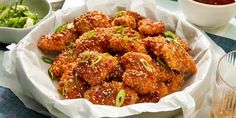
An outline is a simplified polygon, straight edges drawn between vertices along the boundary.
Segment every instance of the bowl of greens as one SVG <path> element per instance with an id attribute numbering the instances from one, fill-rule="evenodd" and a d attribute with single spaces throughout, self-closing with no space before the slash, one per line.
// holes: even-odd
<path id="1" fill-rule="evenodd" d="M 51 12 L 51 8 L 50 3 L 46 0 L 0 0 L 0 42 L 3 43 L 16 43 L 21 39 L 28 33 L 38 24 L 45 19 L 50 16 Z"/>

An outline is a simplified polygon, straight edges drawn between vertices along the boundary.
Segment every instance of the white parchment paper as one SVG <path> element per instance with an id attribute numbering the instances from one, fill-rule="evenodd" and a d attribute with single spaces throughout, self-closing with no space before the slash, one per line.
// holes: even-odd
<path id="1" fill-rule="evenodd" d="M 184 20 L 181 19 L 161 8 L 156 5 L 154 0 L 96 0 L 78 0 L 77 3 L 75 2 L 69 7 L 64 6 L 62 10 L 57 11 L 54 15 L 40 24 L 16 45 L 14 44 L 7 48 L 11 50 L 6 52 L 3 60 L 4 72 L 4 78 L 0 80 L 3 85 L 11 89 L 24 103 L 28 107 L 38 112 L 46 114 L 48 110 L 53 116 L 60 117 L 120 117 L 138 114 L 145 112 L 156 112 L 171 111 L 182 108 L 183 112 L 183 116 L 187 118 L 191 117 L 195 117 L 204 102 L 207 95 L 212 74 L 211 70 L 215 68 L 213 61 L 214 57 L 211 44 L 205 36 L 205 35 Z M 161 20 L 167 25 L 167 29 L 174 31 L 186 41 L 192 48 L 191 54 L 194 58 L 197 64 L 198 72 L 190 78 L 186 80 L 183 90 L 167 96 L 161 99 L 159 103 L 145 103 L 126 106 L 121 108 L 101 105 L 94 105 L 87 100 L 83 99 L 79 99 L 67 100 L 63 99 L 57 91 L 57 85 L 48 77 L 47 70 L 50 67 L 41 60 L 41 56 L 44 55 L 37 47 L 38 38 L 46 34 L 51 33 L 61 24 L 65 22 L 72 22 L 75 17 L 91 10 L 101 10 L 112 16 L 116 11 L 122 9 L 127 9 L 135 11 L 154 20 Z M 72 0 L 68 1 L 64 4 L 72 4 Z"/>

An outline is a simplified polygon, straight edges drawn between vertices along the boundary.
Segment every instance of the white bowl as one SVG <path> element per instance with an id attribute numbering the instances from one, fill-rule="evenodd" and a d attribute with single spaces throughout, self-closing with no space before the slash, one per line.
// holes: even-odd
<path id="1" fill-rule="evenodd" d="M 0 27 L 0 42 L 3 43 L 8 43 L 6 44 L 13 43 L 17 43 L 37 25 L 42 21 L 49 17 L 51 15 L 52 9 L 50 3 L 49 4 L 48 0 L 25 0 L 24 2 L 23 0 L 23 5 L 30 7 L 28 8 L 34 12 L 38 13 L 38 15 L 42 18 L 38 23 L 33 26 L 26 28 L 16 28 L 4 27 Z M 0 0 L 0 4 L 6 5 L 10 5 L 15 0 Z"/>
<path id="2" fill-rule="evenodd" d="M 231 18 L 233 18 L 236 12 L 236 2 L 234 3 L 229 4 L 225 5 L 211 5 L 198 2 L 191 0 L 179 0 L 180 6 L 182 10 L 182 11 L 186 17 L 186 18 L 189 22 L 199 26 L 201 27 L 214 29 L 222 26 L 227 24 Z"/>

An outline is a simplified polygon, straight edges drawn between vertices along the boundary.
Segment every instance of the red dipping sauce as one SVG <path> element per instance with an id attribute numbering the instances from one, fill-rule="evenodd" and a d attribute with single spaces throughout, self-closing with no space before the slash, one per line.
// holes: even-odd
<path id="1" fill-rule="evenodd" d="M 235 0 L 194 0 L 194 1 L 207 4 L 216 5 L 223 5 L 230 4 L 235 2 Z"/>

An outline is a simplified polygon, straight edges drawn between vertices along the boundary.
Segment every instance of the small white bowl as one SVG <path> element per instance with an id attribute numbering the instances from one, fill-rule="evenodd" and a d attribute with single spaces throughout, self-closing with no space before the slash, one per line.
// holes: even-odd
<path id="1" fill-rule="evenodd" d="M 49 17 L 50 17 L 52 10 L 51 6 L 48 0 L 24 0 L 23 3 L 23 5 L 30 7 L 28 8 L 34 12 L 38 13 L 38 15 L 42 18 L 38 23 L 33 26 L 26 28 L 16 28 L 4 27 L 0 27 L 0 42 L 2 43 L 6 43 L 8 44 L 13 43 L 17 43 L 27 34 L 37 25 L 42 21 Z M 16 0 L 0 0 L 0 4 L 7 5 L 8 5 L 15 1 Z"/>
<path id="2" fill-rule="evenodd" d="M 233 18 L 236 12 L 236 2 L 234 3 L 223 5 L 211 5 L 198 2 L 191 0 L 179 0 L 180 6 L 182 10 L 182 11 L 186 17 L 187 20 L 191 23 L 201 27 L 209 29 L 213 29 L 218 28 L 227 24 L 231 18 Z"/>

